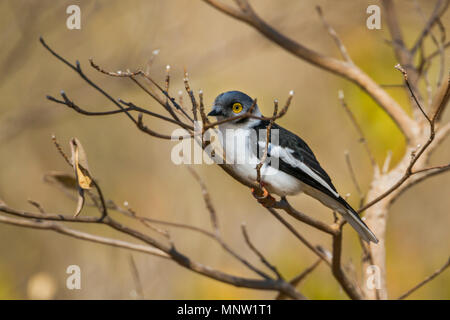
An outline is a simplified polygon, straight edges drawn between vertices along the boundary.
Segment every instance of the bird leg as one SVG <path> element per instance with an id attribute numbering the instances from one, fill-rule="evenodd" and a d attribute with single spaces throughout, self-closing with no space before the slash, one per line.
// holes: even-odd
<path id="1" fill-rule="evenodd" d="M 270 208 L 274 206 L 276 202 L 275 198 L 270 195 L 269 191 L 265 188 L 264 183 L 260 182 L 260 187 L 259 189 L 251 188 L 252 195 L 253 195 L 256 200 L 266 208 Z"/>

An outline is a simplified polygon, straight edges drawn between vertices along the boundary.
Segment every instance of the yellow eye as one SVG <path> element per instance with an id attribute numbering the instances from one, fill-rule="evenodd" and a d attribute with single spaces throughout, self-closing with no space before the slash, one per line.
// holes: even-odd
<path id="1" fill-rule="evenodd" d="M 235 114 L 236 112 L 236 114 L 241 112 L 243 108 L 242 104 L 241 104 L 237 102 L 235 104 L 234 102 L 232 109 Z"/>

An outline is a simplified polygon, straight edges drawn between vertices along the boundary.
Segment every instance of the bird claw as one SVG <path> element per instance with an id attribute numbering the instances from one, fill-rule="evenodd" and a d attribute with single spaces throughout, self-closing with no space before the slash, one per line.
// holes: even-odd
<path id="1" fill-rule="evenodd" d="M 260 190 L 255 190 L 255 188 L 251 188 L 252 194 L 257 201 L 265 207 L 268 208 L 270 208 L 274 206 L 276 202 L 275 198 L 271 196 L 267 189 L 263 186 L 262 185 Z M 262 190 L 262 194 L 261 196 L 260 192 Z"/>

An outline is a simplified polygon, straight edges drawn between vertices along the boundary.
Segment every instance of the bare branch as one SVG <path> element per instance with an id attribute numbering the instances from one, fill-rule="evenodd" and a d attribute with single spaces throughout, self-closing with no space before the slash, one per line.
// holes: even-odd
<path id="1" fill-rule="evenodd" d="M 205 126 L 205 130 L 212 128 L 221 124 L 245 118 L 248 118 L 268 121 L 275 120 L 276 120 L 284 116 L 287 112 L 292 100 L 294 92 L 292 90 L 289 94 L 288 98 L 285 105 L 284 106 L 276 115 L 271 117 L 257 116 L 253 115 L 252 112 L 255 105 L 256 105 L 257 99 L 254 99 L 252 105 L 248 110 L 247 112 L 241 115 L 233 117 L 231 117 L 211 123 Z"/>
<path id="2" fill-rule="evenodd" d="M 426 57 L 424 59 L 422 63 L 423 64 L 430 62 L 431 60 L 442 53 L 442 52 L 441 48 L 438 48 L 438 49 L 434 51 Z M 442 49 L 446 49 L 446 48 L 450 47 L 450 41 L 443 44 L 442 45 Z"/>
<path id="3" fill-rule="evenodd" d="M 184 267 L 192 271 L 217 280 L 222 282 L 231 284 L 235 286 L 264 290 L 273 290 L 283 292 L 296 299 L 305 299 L 305 297 L 289 284 L 281 279 L 275 280 L 269 278 L 265 278 L 261 280 L 257 279 L 244 278 L 231 275 L 198 263 L 190 259 L 178 251 L 172 246 L 168 246 L 138 231 L 121 224 L 107 215 L 103 220 L 93 217 L 75 217 L 58 214 L 49 214 L 33 213 L 15 210 L 7 206 L 2 202 L 0 205 L 0 212 L 16 215 L 23 218 L 32 218 L 30 219 L 16 219 L 5 217 L 0 215 L 0 223 L 4 223 L 39 229 L 47 229 L 75 237 L 81 239 L 122 247 L 137 251 L 158 255 L 169 258 Z M 51 220 L 63 222 L 66 221 L 90 223 L 104 224 L 121 233 L 125 234 L 141 241 L 155 248 L 130 244 L 123 241 L 110 239 L 87 234 L 61 226 L 60 224 L 52 223 Z M 38 219 L 44 221 L 36 221 L 32 219 Z"/>
<path id="4" fill-rule="evenodd" d="M 346 62 L 340 60 L 325 56 L 310 49 L 295 41 L 281 33 L 268 24 L 256 14 L 246 0 L 245 6 L 240 6 L 241 11 L 232 8 L 224 5 L 218 1 L 214 0 L 202 0 L 219 10 L 233 17 L 250 25 L 263 35 L 284 49 L 301 59 L 318 67 L 345 78 L 356 84 L 369 94 L 392 119 L 397 125 L 404 135 L 407 140 L 411 139 L 414 135 L 417 125 L 405 112 L 395 100 L 372 79 L 359 68 Z M 241 8 L 246 7 L 245 12 Z"/>
<path id="5" fill-rule="evenodd" d="M 450 76 L 449 74 L 447 81 L 443 81 L 436 91 L 435 95 L 432 100 L 432 103 L 430 109 L 433 114 L 435 114 L 436 122 L 440 121 L 445 110 L 447 108 L 450 97 Z"/>
<path id="6" fill-rule="evenodd" d="M 411 91 L 410 92 L 414 99 L 418 105 L 418 107 L 422 112 L 429 123 L 430 129 L 430 133 L 428 139 L 422 147 L 421 145 L 417 152 L 412 152 L 411 156 L 411 160 L 404 174 L 396 183 L 383 193 L 362 207 L 357 211 L 360 213 L 372 206 L 389 195 L 401 186 L 413 173 L 413 168 L 415 164 L 422 155 L 430 145 L 433 141 L 435 137 L 435 126 L 436 120 L 441 111 L 448 100 L 448 92 L 450 87 L 447 87 L 447 92 L 443 97 L 447 97 L 440 101 L 440 103 L 431 118 L 426 114 L 415 96 L 409 84 L 408 78 L 406 73 L 404 69 L 400 66 L 396 66 L 404 75 L 405 81 Z M 450 82 L 450 76 L 449 79 Z"/>
<path id="7" fill-rule="evenodd" d="M 58 142 L 55 135 L 53 133 L 52 138 L 52 140 L 55 146 L 60 154 L 69 166 L 71 167 L 73 166 L 72 162 L 64 152 L 62 149 L 62 148 Z"/>
<path id="8" fill-rule="evenodd" d="M 215 239 L 215 234 L 212 233 L 199 227 L 194 226 L 182 223 L 179 223 L 161 220 L 153 218 L 138 216 L 134 210 L 130 210 L 130 208 L 125 208 L 118 206 L 113 200 L 107 200 L 108 209 L 113 210 L 135 219 L 146 225 L 150 223 L 163 225 L 171 227 L 184 229 L 192 231 L 197 232 L 213 239 Z"/>
<path id="9" fill-rule="evenodd" d="M 403 74 L 405 81 L 406 85 L 410 92 L 412 97 L 416 103 L 417 106 L 429 123 L 431 123 L 431 119 L 428 116 L 422 107 L 416 96 L 408 78 L 408 74 L 404 68 L 399 64 L 398 64 L 394 67 L 398 70 Z"/>
<path id="10" fill-rule="evenodd" d="M 28 228 L 50 230 L 75 238 L 108 245 L 110 246 L 122 248 L 154 255 L 165 258 L 170 258 L 169 255 L 158 249 L 153 248 L 146 245 L 136 244 L 124 241 L 99 236 L 68 228 L 59 224 L 28 219 L 18 219 L 7 217 L 0 215 L 0 223 L 4 223 Z M 2 209 L 0 206 L 0 211 L 4 211 Z"/>
<path id="11" fill-rule="evenodd" d="M 437 86 L 439 86 L 442 80 L 444 75 L 445 63 L 445 50 L 444 46 L 446 33 L 441 21 L 438 16 L 436 19 L 436 24 L 438 25 L 442 35 L 441 37 L 441 41 L 438 41 L 431 30 L 429 31 L 429 35 L 432 40 L 438 49 L 440 56 L 440 62 L 441 66 L 439 70 L 437 81 Z M 427 91 L 431 92 L 431 87 L 428 83 L 428 79 L 427 68 L 423 67 L 426 65 L 428 66 L 432 63 L 426 64 L 427 60 L 423 57 L 424 45 L 424 37 L 420 44 L 421 60 L 425 64 L 420 63 L 419 67 L 423 68 L 424 79 L 427 83 Z M 425 16 L 420 6 L 416 0 L 414 3 L 419 13 L 425 22 L 427 23 Z M 435 10 L 439 7 L 440 3 L 439 1 L 436 5 Z"/>
<path id="12" fill-rule="evenodd" d="M 450 257 L 446 262 L 440 269 L 436 270 L 433 274 L 429 276 L 412 288 L 403 294 L 398 298 L 398 300 L 402 300 L 406 298 L 414 292 L 435 278 L 446 270 L 450 265 Z"/>
<path id="13" fill-rule="evenodd" d="M 386 174 L 389 170 L 390 165 L 392 157 L 392 153 L 393 154 L 391 150 L 388 150 L 384 163 L 382 169 L 382 174 Z"/>
<path id="14" fill-rule="evenodd" d="M 408 49 L 407 49 L 403 39 L 403 37 L 398 21 L 394 4 L 393 0 L 383 0 L 384 12 L 390 34 L 391 34 L 392 42 L 396 57 L 398 62 L 405 67 L 407 71 L 411 78 L 412 85 L 415 89 L 418 79 L 417 72 L 413 64 L 412 55 Z"/>
<path id="15" fill-rule="evenodd" d="M 342 41 L 334 29 L 326 20 L 323 15 L 323 14 L 322 10 L 320 6 L 316 6 L 316 10 L 318 14 L 329 34 L 332 37 L 339 49 L 343 58 L 349 63 L 353 65 L 355 65 L 354 64 L 351 58 L 348 53 L 346 48 Z"/>
<path id="16" fill-rule="evenodd" d="M 210 123 L 206 115 L 204 107 L 203 96 L 203 92 L 201 89 L 199 92 L 199 101 L 200 101 L 199 105 L 199 109 L 203 124 L 203 127 L 208 124 Z"/>
<path id="17" fill-rule="evenodd" d="M 317 247 L 313 245 L 304 237 L 288 222 L 275 210 L 271 208 L 266 208 L 269 212 L 287 228 L 295 237 L 299 240 L 309 249 L 328 264 L 330 264 L 330 260 L 324 255 L 322 251 L 320 251 Z"/>
<path id="18" fill-rule="evenodd" d="M 248 19 L 247 15 L 239 10 L 236 9 L 231 6 L 225 4 L 219 0 L 206 0 L 205 2 L 226 14 L 237 19 L 242 20 L 244 21 Z"/>
<path id="19" fill-rule="evenodd" d="M 266 160 L 268 153 L 269 146 L 271 135 L 271 129 L 273 125 L 274 121 L 274 119 L 277 115 L 278 111 L 278 100 L 274 100 L 274 107 L 273 116 L 268 125 L 266 129 L 266 140 L 264 152 L 262 157 L 260 161 L 256 167 L 257 175 L 257 181 L 262 188 L 261 177 L 261 168 Z"/>
<path id="20" fill-rule="evenodd" d="M 353 166 L 351 162 L 350 156 L 348 151 L 347 151 L 343 154 L 345 154 L 346 163 L 352 180 L 359 197 L 360 202 L 360 206 L 361 206 L 363 202 L 365 197 L 362 191 L 358 182 L 354 171 Z"/>
<path id="21" fill-rule="evenodd" d="M 370 149 L 362 129 L 353 113 L 352 113 L 345 100 L 344 94 L 342 90 L 338 91 L 338 96 L 342 106 L 346 112 L 350 119 L 353 125 L 357 131 L 359 135 L 359 140 L 363 145 L 366 151 L 371 163 L 372 167 L 376 169 L 378 166 L 376 162 L 375 158 Z"/>
<path id="22" fill-rule="evenodd" d="M 298 287 L 300 283 L 302 283 L 306 278 L 309 275 L 319 266 L 323 259 L 319 259 L 310 266 L 289 281 L 290 284 L 295 287 Z M 275 298 L 275 300 L 281 300 L 286 299 L 286 295 L 279 293 Z"/>
<path id="23" fill-rule="evenodd" d="M 333 235 L 333 242 L 332 265 L 332 271 L 334 276 L 341 285 L 343 289 L 350 298 L 354 300 L 360 300 L 364 298 L 362 294 L 355 285 L 348 277 L 344 272 L 341 265 L 342 243 L 342 228 L 344 220 L 338 224 L 339 232 Z"/>
<path id="24" fill-rule="evenodd" d="M 135 285 L 137 297 L 140 299 L 144 299 L 144 296 L 142 284 L 138 270 L 134 259 L 132 254 L 129 255 L 130 265 L 131 271 Z"/>
<path id="25" fill-rule="evenodd" d="M 282 275 L 279 272 L 276 267 L 268 262 L 268 261 L 260 251 L 255 247 L 251 241 L 247 232 L 245 224 L 242 224 L 241 227 L 242 232 L 245 240 L 250 249 L 257 255 L 263 264 L 267 266 L 270 270 L 272 270 L 279 279 L 283 279 Z"/>
<path id="26" fill-rule="evenodd" d="M 102 68 L 98 65 L 94 63 L 93 59 L 90 59 L 90 63 L 93 68 L 102 73 L 111 76 L 118 77 L 122 77 L 129 78 L 150 96 L 154 99 L 170 113 L 174 120 L 181 122 L 172 109 L 167 101 L 170 101 L 178 111 L 181 111 L 184 116 L 190 121 L 192 122 L 192 120 L 188 114 L 176 103 L 174 99 L 169 96 L 168 92 L 170 81 L 170 75 L 167 71 L 165 83 L 166 91 L 152 79 L 145 71 L 139 70 L 132 72 L 128 70 L 124 72 L 122 71 L 115 72 L 107 71 Z M 141 84 L 136 78 L 137 76 L 141 76 L 152 84 L 166 97 L 165 101 L 152 92 Z M 168 71 L 170 70 L 170 66 L 165 69 Z"/>
<path id="27" fill-rule="evenodd" d="M 426 168 L 415 171 L 411 177 L 407 182 L 400 190 L 399 192 L 394 195 L 394 197 L 389 202 L 393 203 L 405 192 L 412 187 L 427 179 L 450 171 L 450 164 L 439 166 L 434 167 Z"/>
<path id="28" fill-rule="evenodd" d="M 45 212 L 45 211 L 41 204 L 33 200 L 29 199 L 28 198 L 28 203 L 34 207 L 42 214 L 46 213 Z"/>
<path id="29" fill-rule="evenodd" d="M 257 268 L 248 261 L 233 250 L 225 243 L 221 236 L 220 231 L 218 225 L 218 221 L 217 217 L 216 212 L 210 198 L 209 193 L 203 181 L 199 175 L 192 168 L 188 166 L 187 168 L 199 184 L 201 188 L 203 198 L 209 212 L 212 225 L 214 229 L 214 237 L 217 242 L 221 245 L 224 250 L 230 254 L 248 268 L 253 271 L 257 274 L 266 279 L 270 278 L 267 274 Z"/>
<path id="30" fill-rule="evenodd" d="M 421 33 L 415 43 L 411 49 L 412 54 L 413 54 L 418 50 L 421 45 L 421 44 L 425 38 L 431 30 L 433 26 L 440 18 L 445 12 L 449 4 L 449 0 L 446 0 L 443 6 L 442 7 L 443 0 L 438 0 L 435 7 L 432 13 Z"/>
<path id="31" fill-rule="evenodd" d="M 275 204 L 274 208 L 281 209 L 296 219 L 313 227 L 317 229 L 332 235 L 335 233 L 335 230 L 327 224 L 313 218 L 297 210 L 291 206 L 285 197 L 284 197 Z"/>
<path id="32" fill-rule="evenodd" d="M 193 117 L 194 122 L 196 122 L 198 117 L 197 114 L 198 116 L 197 110 L 198 112 L 198 105 L 193 92 L 190 87 L 188 75 L 188 74 L 185 70 L 184 77 L 184 82 L 186 91 L 188 94 L 191 100 L 192 108 L 192 112 L 194 119 Z"/>
<path id="33" fill-rule="evenodd" d="M 209 193 L 207 189 L 205 184 L 199 175 L 192 167 L 188 166 L 186 167 L 191 174 L 195 179 L 197 181 L 201 188 L 203 198 L 207 208 L 210 214 L 210 218 L 213 229 L 218 237 L 219 235 L 220 237 L 220 233 L 217 216 L 214 206 L 212 204 Z"/>

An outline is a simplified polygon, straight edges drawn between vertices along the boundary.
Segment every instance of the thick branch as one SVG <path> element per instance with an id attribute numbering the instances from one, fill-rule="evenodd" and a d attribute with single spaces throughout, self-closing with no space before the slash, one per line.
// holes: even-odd
<path id="1" fill-rule="evenodd" d="M 50 229 L 68 235 L 82 239 L 101 243 L 123 247 L 138 251 L 161 255 L 165 254 L 177 263 L 195 272 L 214 279 L 240 287 L 244 287 L 263 290 L 273 290 L 282 292 L 296 299 L 305 299 L 305 297 L 289 284 L 283 280 L 263 279 L 262 280 L 256 279 L 244 278 L 231 275 L 193 261 L 178 251 L 172 246 L 168 246 L 138 231 L 121 224 L 107 215 L 103 220 L 93 217 L 79 217 L 75 218 L 67 215 L 34 213 L 15 210 L 7 206 L 3 203 L 0 203 L 0 212 L 16 215 L 23 218 L 29 218 L 24 220 L 18 219 L 11 219 L 0 215 L 0 222 L 26 227 L 44 229 Z M 119 242 L 106 238 L 89 235 L 75 230 L 71 230 L 51 222 L 52 220 L 64 222 L 67 221 L 104 224 L 112 228 L 121 233 L 126 234 L 147 244 L 155 248 L 157 250 L 149 250 L 144 247 L 136 246 L 123 242 Z M 45 220 L 39 222 L 33 219 Z"/>
<path id="2" fill-rule="evenodd" d="M 205 2 L 228 15 L 248 24 L 270 40 L 277 44 L 284 49 L 301 59 L 325 70 L 345 78 L 356 84 L 369 94 L 392 119 L 394 121 L 405 136 L 407 140 L 412 139 L 415 133 L 418 129 L 416 123 L 406 114 L 398 103 L 372 79 L 359 68 L 346 62 L 320 54 L 304 46 L 281 33 L 268 24 L 257 15 L 250 6 L 247 1 L 238 1 L 245 4 L 246 11 L 238 11 L 215 0 L 202 0 Z"/>
<path id="3" fill-rule="evenodd" d="M 429 123 L 429 128 L 430 132 L 428 140 L 416 151 L 412 152 L 410 162 L 405 172 L 401 178 L 393 185 L 387 190 L 377 197 L 368 203 L 358 210 L 358 212 L 362 212 L 388 196 L 395 191 L 407 181 L 410 176 L 414 174 L 413 169 L 414 166 L 419 159 L 425 152 L 435 139 L 436 132 L 435 131 L 435 125 L 439 115 L 446 104 L 448 100 L 448 93 L 450 90 L 450 86 L 447 86 L 447 93 L 443 95 L 442 100 L 438 103 L 438 106 L 434 113 L 431 117 L 427 115 L 417 99 L 409 83 L 408 77 L 406 71 L 400 66 L 395 66 L 404 74 L 405 82 L 410 90 L 411 94 L 413 98 L 416 102 L 418 107 L 421 111 L 426 119 Z"/>
<path id="4" fill-rule="evenodd" d="M 332 266 L 332 270 L 333 274 L 337 280 L 341 285 L 343 289 L 350 298 L 354 300 L 359 300 L 363 299 L 362 294 L 352 282 L 346 275 L 343 270 L 341 265 L 342 243 L 342 229 L 343 224 L 341 223 L 339 227 L 339 232 L 333 236 L 333 243 Z"/>

